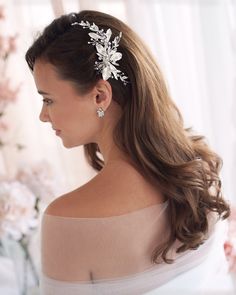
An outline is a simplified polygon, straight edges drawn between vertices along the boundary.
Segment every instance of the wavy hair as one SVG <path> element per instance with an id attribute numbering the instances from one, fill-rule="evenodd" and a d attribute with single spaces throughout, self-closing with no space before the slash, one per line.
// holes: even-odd
<path id="1" fill-rule="evenodd" d="M 130 83 L 126 86 L 119 80 L 109 79 L 112 89 L 112 99 L 122 107 L 122 115 L 113 131 L 113 139 L 118 148 L 130 158 L 133 164 L 143 176 L 160 190 L 169 201 L 168 218 L 170 225 L 170 234 L 167 240 L 157 247 L 152 254 L 152 262 L 157 263 L 157 258 L 161 257 L 166 263 L 171 263 L 175 260 L 167 258 L 167 253 L 176 240 L 181 241 L 181 246 L 175 251 L 179 253 L 191 249 L 196 249 L 204 242 L 204 238 L 209 229 L 209 222 L 207 218 L 209 211 L 216 212 L 221 219 L 227 219 L 230 214 L 230 207 L 222 195 L 219 173 L 222 166 L 222 159 L 207 144 L 204 136 L 196 135 L 191 128 L 184 128 L 183 119 L 180 112 L 170 96 L 162 73 L 156 61 L 148 49 L 136 33 L 120 20 L 110 15 L 101 12 L 89 10 L 83 10 L 78 13 L 63 15 L 50 23 L 36 39 L 26 53 L 25 58 L 31 71 L 33 71 L 35 60 L 39 58 L 54 65 L 60 77 L 73 83 L 80 94 L 85 93 L 94 87 L 102 75 L 94 70 L 94 64 L 97 59 L 96 51 L 93 46 L 88 45 L 89 38 L 88 31 L 79 26 L 71 26 L 71 22 L 84 20 L 93 23 L 106 30 L 110 28 L 115 37 L 122 31 L 122 37 L 119 44 L 119 50 L 122 54 L 122 58 L 119 62 L 119 69 L 129 77 Z M 95 143 L 84 144 L 84 151 L 87 161 L 95 170 L 100 171 L 104 166 L 104 162 L 100 156 L 99 146 Z"/>

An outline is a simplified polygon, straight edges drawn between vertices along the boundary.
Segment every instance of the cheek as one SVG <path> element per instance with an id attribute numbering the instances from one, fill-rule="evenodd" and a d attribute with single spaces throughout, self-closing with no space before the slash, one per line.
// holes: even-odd
<path id="1" fill-rule="evenodd" d="M 88 102 L 84 102 L 80 102 L 79 103 L 74 105 L 70 110 L 71 119 L 72 117 L 75 123 L 76 121 L 79 125 L 83 125 L 84 127 L 88 124 L 95 115 L 96 117 L 96 111 L 93 106 L 91 106 Z"/>
<path id="2" fill-rule="evenodd" d="M 83 129 L 87 129 L 87 125 L 89 125 L 90 117 L 89 113 L 84 109 L 78 110 L 78 108 L 76 109 L 70 108 L 72 109 L 68 110 L 64 113 L 63 119 L 64 118 L 63 122 L 62 122 L 65 127 L 66 125 L 68 129 L 72 129 L 73 130 L 82 128 Z"/>
<path id="3" fill-rule="evenodd" d="M 70 117 L 71 126 L 73 129 L 78 134 L 79 138 L 83 140 L 87 140 L 91 138 L 91 141 L 99 132 L 100 125 L 99 122 L 100 122 L 96 112 L 96 109 L 91 111 L 86 110 L 82 111 L 73 112 L 73 116 Z"/>
<path id="4" fill-rule="evenodd" d="M 51 109 L 51 115 L 55 120 L 66 123 L 66 122 L 70 121 L 74 118 L 76 114 L 76 110 L 73 106 L 73 105 L 64 104 L 60 105 L 58 103 L 58 105 Z"/>
<path id="5" fill-rule="evenodd" d="M 77 129 L 81 135 L 83 132 L 88 133 L 93 132 L 94 128 L 97 132 L 98 118 L 96 111 L 96 108 L 87 101 L 88 102 L 82 101 L 84 102 L 74 102 L 74 101 L 57 110 L 57 118 L 55 118 L 59 124 L 58 129 L 60 125 L 61 129 L 62 128 L 64 127 L 66 131 L 70 131 L 73 132 Z"/>

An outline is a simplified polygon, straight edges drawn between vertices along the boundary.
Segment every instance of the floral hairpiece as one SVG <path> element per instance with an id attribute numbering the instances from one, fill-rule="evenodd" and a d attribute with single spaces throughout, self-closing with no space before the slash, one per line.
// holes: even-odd
<path id="1" fill-rule="evenodd" d="M 115 67 L 120 65 L 116 62 L 122 58 L 122 53 L 117 52 L 117 48 L 122 35 L 121 31 L 118 37 L 117 35 L 111 43 L 110 39 L 112 34 L 110 27 L 105 33 L 103 29 L 99 29 L 98 26 L 93 23 L 92 25 L 87 21 L 81 21 L 80 23 L 76 22 L 71 23 L 72 26 L 76 25 L 80 25 L 84 28 L 89 28 L 92 32 L 88 34 L 90 37 L 91 42 L 88 41 L 88 44 L 93 44 L 96 48 L 99 61 L 95 61 L 95 69 L 102 73 L 103 80 L 106 80 L 110 78 L 114 78 L 118 81 L 118 77 L 125 85 L 129 82 L 127 81 L 128 77 L 125 74 Z"/>

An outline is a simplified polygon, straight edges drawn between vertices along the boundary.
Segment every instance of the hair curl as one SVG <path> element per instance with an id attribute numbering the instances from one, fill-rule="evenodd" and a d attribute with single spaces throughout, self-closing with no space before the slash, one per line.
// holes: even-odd
<path id="1" fill-rule="evenodd" d="M 157 264 L 157 258 L 161 256 L 166 263 L 172 263 L 174 259 L 168 259 L 166 254 L 176 240 L 181 241 L 181 246 L 177 249 L 177 253 L 183 252 L 189 249 L 197 249 L 203 242 L 208 231 L 209 223 L 207 218 L 209 211 L 216 212 L 221 219 L 227 219 L 230 214 L 230 205 L 222 198 L 221 181 L 219 175 L 222 165 L 222 160 L 208 145 L 203 136 L 194 135 L 191 128 L 184 128 L 183 120 L 181 114 L 169 95 L 161 70 L 148 49 L 134 31 L 121 21 L 110 15 L 96 11 L 84 10 L 78 13 L 63 15 L 51 22 L 36 39 L 26 53 L 25 57 L 29 67 L 33 71 L 35 61 L 39 58 L 52 64 L 56 67 L 59 76 L 63 79 L 73 82 L 79 93 L 85 93 L 95 86 L 101 75 L 94 70 L 94 64 L 97 58 L 96 51 L 92 46 L 88 46 L 88 32 L 79 26 L 71 26 L 71 22 L 85 20 L 95 24 L 104 29 L 110 28 L 115 37 L 122 31 L 122 37 L 119 44 L 119 50 L 122 54 L 122 58 L 119 63 L 119 69 L 127 75 L 131 83 L 125 86 L 121 81 L 113 79 L 108 80 L 112 86 L 113 100 L 122 107 L 122 115 L 113 132 L 113 139 L 118 148 L 128 156 L 140 173 L 160 190 L 169 201 L 168 216 L 171 230 L 167 241 L 158 246 L 153 253 L 152 261 Z M 99 156 L 100 152 L 99 147 L 95 142 L 84 145 L 85 157 L 90 165 L 99 172 L 104 166 L 104 162 Z"/>

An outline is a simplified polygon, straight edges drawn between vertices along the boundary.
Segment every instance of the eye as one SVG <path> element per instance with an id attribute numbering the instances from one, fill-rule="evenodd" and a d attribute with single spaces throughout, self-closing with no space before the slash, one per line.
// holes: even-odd
<path id="1" fill-rule="evenodd" d="M 45 104 L 46 102 L 46 105 L 50 105 L 52 102 L 52 100 L 47 98 L 45 98 L 42 100 Z"/>

